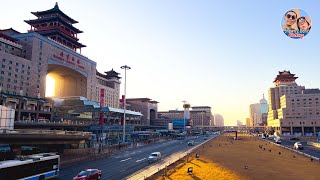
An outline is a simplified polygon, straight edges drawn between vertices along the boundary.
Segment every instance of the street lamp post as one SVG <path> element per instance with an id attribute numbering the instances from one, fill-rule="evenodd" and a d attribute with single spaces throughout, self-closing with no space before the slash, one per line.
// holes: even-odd
<path id="1" fill-rule="evenodd" d="M 123 100 L 124 108 L 123 106 L 124 111 L 123 120 L 123 143 L 125 143 L 125 133 L 126 117 L 126 71 L 132 68 L 126 65 L 123 66 L 120 66 L 122 67 L 120 68 L 125 70 L 125 76 L 124 91 L 124 96 Z"/>
<path id="2" fill-rule="evenodd" d="M 186 115 L 185 107 L 186 101 L 181 101 L 185 104 L 183 105 L 184 111 L 184 116 L 183 114 L 184 119 L 183 117 L 184 124 L 184 132 L 185 130 L 185 123 L 186 119 L 185 115 Z"/>

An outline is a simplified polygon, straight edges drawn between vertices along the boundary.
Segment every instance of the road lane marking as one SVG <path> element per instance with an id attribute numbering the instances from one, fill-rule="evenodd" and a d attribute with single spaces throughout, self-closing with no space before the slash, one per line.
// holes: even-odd
<path id="1" fill-rule="evenodd" d="M 144 158 L 142 159 L 135 161 L 138 162 L 145 160 L 147 158 Z"/>
<path id="2" fill-rule="evenodd" d="M 128 158 L 126 159 L 119 161 L 122 162 L 132 159 L 133 158 Z"/>

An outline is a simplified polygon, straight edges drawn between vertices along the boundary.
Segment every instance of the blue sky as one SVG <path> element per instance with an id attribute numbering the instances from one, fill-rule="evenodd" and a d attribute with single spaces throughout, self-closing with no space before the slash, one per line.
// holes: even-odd
<path id="1" fill-rule="evenodd" d="M 159 101 L 159 110 L 182 109 L 182 101 L 186 100 L 194 106 L 199 105 L 208 105 L 213 108 L 213 112 L 224 115 L 226 125 L 235 125 L 237 119 L 244 121 L 249 115 L 249 104 L 258 102 L 264 92 L 267 98 L 267 91 L 269 87 L 273 86 L 272 82 L 279 71 L 288 70 L 300 77 L 296 83 L 312 88 L 320 87 L 319 36 L 319 16 L 317 12 L 320 2 L 316 1 L 286 0 L 271 0 L 267 1 L 247 0 L 240 1 L 236 0 L 110 0 L 100 1 L 70 0 L 66 1 L 58 1 L 60 8 L 67 14 L 80 22 L 74 25 L 85 32 L 79 36 L 80 42 L 87 45 L 82 52 L 91 59 L 97 62 L 99 71 L 106 71 L 112 68 L 123 74 L 119 66 L 126 64 L 133 68 L 128 72 L 127 85 L 127 97 L 147 97 Z M 52 8 L 56 1 L 50 0 L 6 1 L 6 7 L 0 11 L 1 21 L 1 29 L 12 27 L 23 32 L 30 28 L 23 20 L 35 18 L 30 12 L 46 10 Z M 306 11 L 312 19 L 312 28 L 309 34 L 302 40 L 292 39 L 285 36 L 281 29 L 281 18 L 286 11 L 293 8 L 300 8 Z"/>

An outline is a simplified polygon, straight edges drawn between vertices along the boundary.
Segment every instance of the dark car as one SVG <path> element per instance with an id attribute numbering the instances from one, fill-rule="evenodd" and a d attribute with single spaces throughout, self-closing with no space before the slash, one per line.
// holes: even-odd
<path id="1" fill-rule="evenodd" d="M 294 138 L 290 138 L 290 140 L 298 141 L 300 139 L 296 137 L 292 137 Z"/>
<path id="2" fill-rule="evenodd" d="M 97 169 L 87 169 L 85 170 L 80 172 L 77 176 L 72 179 L 76 180 L 100 180 L 102 175 L 102 174 L 101 170 Z"/>

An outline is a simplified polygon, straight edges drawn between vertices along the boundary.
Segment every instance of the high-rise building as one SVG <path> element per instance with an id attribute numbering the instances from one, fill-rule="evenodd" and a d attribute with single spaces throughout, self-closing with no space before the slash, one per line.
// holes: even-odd
<path id="1" fill-rule="evenodd" d="M 260 103 L 252 104 L 249 107 L 250 116 L 249 121 L 250 122 L 246 123 L 246 126 L 251 127 L 262 126 L 266 125 L 267 120 L 268 104 L 263 94 L 263 98 L 260 101 Z"/>
<path id="2" fill-rule="evenodd" d="M 274 82 L 275 87 L 270 88 L 268 94 L 269 107 L 268 116 L 268 126 L 272 128 L 276 131 L 284 135 L 292 135 L 313 136 L 320 132 L 320 89 L 307 89 L 306 90 L 304 86 L 300 86 L 294 81 L 299 77 L 295 77 L 295 74 L 291 74 L 290 71 L 280 71 L 279 73 L 273 82 Z"/>
<path id="3" fill-rule="evenodd" d="M 250 116 L 250 124 L 249 122 L 250 127 L 252 127 L 257 126 L 260 122 L 261 124 L 261 119 L 260 117 L 261 111 L 260 107 L 261 108 L 259 103 L 255 103 L 257 104 L 251 104 L 249 108 Z"/>
<path id="4" fill-rule="evenodd" d="M 251 127 L 250 124 L 250 118 L 246 118 L 246 127 Z"/>
<path id="5" fill-rule="evenodd" d="M 214 126 L 219 127 L 223 127 L 224 125 L 224 119 L 222 115 L 218 114 L 214 114 Z"/>
<path id="6" fill-rule="evenodd" d="M 243 122 L 239 120 L 235 121 L 237 122 L 237 126 L 242 126 L 243 124 Z"/>

